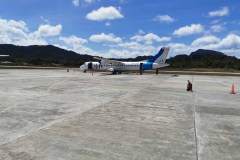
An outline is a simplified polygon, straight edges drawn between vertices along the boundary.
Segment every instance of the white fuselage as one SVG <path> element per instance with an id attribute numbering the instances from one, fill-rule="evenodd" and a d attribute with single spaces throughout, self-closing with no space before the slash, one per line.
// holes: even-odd
<path id="1" fill-rule="evenodd" d="M 168 66 L 170 64 L 162 63 L 162 64 L 147 62 L 124 62 L 117 64 L 101 64 L 98 62 L 85 62 L 81 67 L 80 65 L 80 69 L 84 71 L 91 70 L 100 70 L 105 71 L 103 70 L 114 71 L 139 71 L 140 69 L 141 63 L 142 65 L 142 70 L 151 70 L 160 68 Z M 92 67 L 89 67 L 89 63 L 92 63 Z"/>
<path id="2" fill-rule="evenodd" d="M 123 71 L 140 71 L 140 74 L 142 74 L 142 71 L 147 70 L 156 70 L 160 68 L 169 66 L 169 64 L 165 63 L 170 47 L 162 47 L 158 53 L 149 59 L 145 61 L 135 62 L 125 62 L 114 60 L 102 58 L 95 57 L 95 59 L 101 60 L 101 62 L 85 62 L 82 66 L 81 64 L 80 69 L 84 71 L 84 72 L 88 70 L 105 70 L 110 71 L 114 73 L 116 73 L 116 72 L 120 73 Z"/>

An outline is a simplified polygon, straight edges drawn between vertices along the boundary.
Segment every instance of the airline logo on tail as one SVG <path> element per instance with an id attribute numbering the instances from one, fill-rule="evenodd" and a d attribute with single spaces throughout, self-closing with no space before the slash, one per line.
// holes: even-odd
<path id="1" fill-rule="evenodd" d="M 159 63 L 157 64 L 164 63 L 165 63 L 168 53 L 170 49 L 170 47 L 165 47 L 161 48 L 161 50 L 157 53 L 159 54 L 157 54 L 147 61 L 153 63 Z"/>

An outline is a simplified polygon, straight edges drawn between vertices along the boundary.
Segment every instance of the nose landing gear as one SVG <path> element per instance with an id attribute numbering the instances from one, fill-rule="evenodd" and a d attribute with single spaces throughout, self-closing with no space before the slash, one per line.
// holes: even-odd
<path id="1" fill-rule="evenodd" d="M 143 63 L 140 63 L 140 65 L 139 72 L 141 76 L 143 72 Z"/>

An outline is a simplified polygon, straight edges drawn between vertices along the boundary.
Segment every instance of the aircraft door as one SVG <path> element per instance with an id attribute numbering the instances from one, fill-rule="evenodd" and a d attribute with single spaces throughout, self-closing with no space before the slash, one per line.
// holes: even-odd
<path id="1" fill-rule="evenodd" d="M 140 63 L 140 69 L 139 67 L 140 75 L 142 75 L 143 71 L 143 63 Z"/>
<path id="2" fill-rule="evenodd" d="M 93 69 L 93 65 L 92 62 L 89 62 L 88 65 L 88 69 Z"/>

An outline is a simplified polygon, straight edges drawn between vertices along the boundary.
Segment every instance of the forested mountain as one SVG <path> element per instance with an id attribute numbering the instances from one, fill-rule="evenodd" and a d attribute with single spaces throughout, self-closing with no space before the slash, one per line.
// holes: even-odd
<path id="1" fill-rule="evenodd" d="M 9 61 L 14 63 L 14 65 L 26 65 L 49 66 L 65 66 L 78 67 L 82 64 L 87 61 L 95 61 L 91 55 L 81 54 L 76 53 L 72 51 L 65 50 L 51 45 L 43 46 L 36 46 L 38 45 L 30 46 L 17 46 L 9 44 L 0 44 L 0 54 L 7 54 L 11 56 L 7 57 L 1 57 L 0 61 Z M 240 70 L 240 60 L 237 58 L 232 56 L 228 56 L 220 52 L 215 51 L 211 50 L 206 50 L 200 49 L 194 52 L 189 55 L 184 54 L 182 55 L 178 55 L 174 57 L 167 59 L 167 63 L 169 63 L 171 68 L 187 69 L 188 68 L 220 68 L 233 69 Z M 148 59 L 152 56 L 139 56 L 135 58 L 123 59 L 118 60 L 125 61 L 139 61 Z"/>
<path id="2" fill-rule="evenodd" d="M 84 55 L 78 54 L 72 51 L 65 50 L 51 45 L 43 46 L 39 46 L 35 45 L 31 46 L 17 46 L 9 44 L 0 44 L 0 54 L 4 54 L 11 55 L 8 57 L 3 59 L 5 60 L 13 62 L 20 65 L 23 64 L 46 66 L 56 65 L 57 64 L 61 66 L 78 66 L 85 62 L 86 61 L 91 61 L 93 60 L 93 56 L 88 55 Z"/>
<path id="3" fill-rule="evenodd" d="M 168 63 L 170 64 L 171 68 L 220 68 L 233 69 L 240 70 L 240 60 L 237 58 L 232 56 L 228 56 L 220 52 L 215 51 L 211 50 L 206 50 L 200 49 L 196 51 L 191 53 L 190 55 L 178 55 L 167 60 Z"/>

